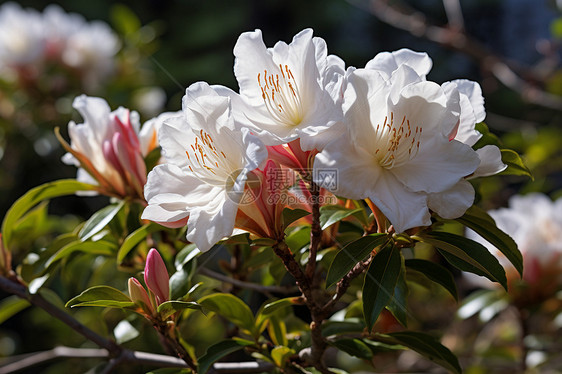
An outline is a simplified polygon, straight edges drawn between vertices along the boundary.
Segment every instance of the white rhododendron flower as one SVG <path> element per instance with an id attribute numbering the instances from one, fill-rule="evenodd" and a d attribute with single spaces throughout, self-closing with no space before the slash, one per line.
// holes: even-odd
<path id="1" fill-rule="evenodd" d="M 98 81 L 113 72 L 115 63 L 114 58 L 120 47 L 120 42 L 117 36 L 106 23 L 99 21 L 88 22 L 80 15 L 73 13 L 66 13 L 59 7 L 55 5 L 49 5 L 42 14 L 32 9 L 22 9 L 19 5 L 9 2 L 0 7 L 0 65 L 5 65 L 12 69 L 27 67 L 40 68 L 45 61 L 56 62 L 78 70 L 83 74 L 84 83 L 87 88 L 93 88 L 99 83 Z"/>
<path id="2" fill-rule="evenodd" d="M 10 2 L 3 4 L 0 8 L 0 65 L 16 66 L 24 64 L 29 64 L 40 58 L 45 46 L 43 21 L 40 14 L 33 10 L 29 9 L 23 10 L 17 3 Z"/>
<path id="3" fill-rule="evenodd" d="M 248 174 L 263 164 L 267 157 L 267 150 L 261 141 L 247 130 L 240 131 L 236 129 L 230 111 L 230 98 L 221 96 L 205 83 L 196 83 L 188 88 L 184 97 L 182 116 L 170 118 L 165 121 L 160 130 L 159 138 L 166 163 L 155 167 L 149 174 L 145 190 L 145 194 L 148 204 L 141 217 L 171 227 L 179 227 L 187 224 L 187 239 L 195 243 L 201 251 L 208 250 L 218 241 L 225 237 L 232 235 L 239 203 L 245 187 Z"/>
<path id="4" fill-rule="evenodd" d="M 182 115 L 182 111 L 178 111 L 176 112 L 166 112 L 162 113 L 156 117 L 149 120 L 144 123 L 139 133 L 139 138 L 141 151 L 144 156 L 148 155 L 150 152 L 159 146 L 158 135 L 160 129 L 165 121 L 170 118 L 174 117 L 178 117 Z"/>
<path id="5" fill-rule="evenodd" d="M 428 194 L 445 191 L 454 186 L 463 178 L 474 173 L 480 162 L 477 154 L 469 146 L 449 137 L 459 122 L 460 108 L 460 96 L 458 90 L 446 90 L 437 84 L 427 81 L 407 65 L 402 65 L 389 75 L 370 69 L 358 69 L 350 73 L 344 95 L 343 108 L 348 134 L 327 145 L 323 152 L 316 156 L 314 167 L 319 171 L 326 169 L 337 169 L 337 187 L 335 194 L 354 199 L 369 199 L 375 203 L 399 232 L 418 226 L 427 226 L 431 224 L 428 206 Z M 316 172 L 316 182 L 322 186 L 325 182 L 319 177 L 322 173 Z"/>
<path id="6" fill-rule="evenodd" d="M 487 212 L 495 220 L 497 227 L 511 236 L 517 244 L 522 254 L 524 266 L 523 273 L 523 279 L 529 284 L 540 288 L 547 287 L 554 292 L 560 285 L 562 281 L 562 197 L 553 202 L 549 197 L 539 193 L 532 193 L 524 196 L 516 195 L 510 198 L 508 207 Z M 510 282 L 519 279 L 518 273 L 505 256 L 496 248 L 473 231 L 468 230 L 467 237 L 479 242 L 488 248 L 498 259 L 502 266 L 506 269 L 507 277 Z M 482 277 L 470 275 L 468 279 L 480 285 L 493 286 Z M 548 290 L 535 289 L 534 291 L 543 292 Z"/>
<path id="7" fill-rule="evenodd" d="M 217 88 L 222 95 L 227 95 L 233 99 L 232 111 L 235 119 L 241 126 L 248 127 L 268 145 L 277 145 L 299 139 L 303 150 L 321 149 L 333 136 L 329 130 L 338 131 L 333 127 L 342 119 L 341 106 L 336 104 L 337 97 L 332 97 L 332 93 L 337 92 L 337 74 L 341 60 L 333 56 L 327 56 L 327 48 L 324 40 L 313 36 L 312 29 L 306 29 L 296 35 L 290 45 L 280 41 L 272 48 L 266 48 L 260 30 L 243 33 L 239 38 L 234 48 L 235 62 L 234 71 L 240 87 L 239 95 L 228 89 L 221 87 Z"/>
<path id="8" fill-rule="evenodd" d="M 112 112 L 106 100 L 99 98 L 82 95 L 75 99 L 73 105 L 83 117 L 84 122 L 80 124 L 70 121 L 68 130 L 72 145 L 66 147 L 69 152 L 63 158 L 64 162 L 79 167 L 77 179 L 83 182 L 99 185 L 104 193 L 121 197 L 132 197 L 142 199 L 143 195 L 143 187 L 146 182 L 146 168 L 143 157 L 147 154 L 141 150 L 141 142 L 149 144 L 150 141 L 139 140 L 139 133 L 140 127 L 138 114 L 122 107 Z M 154 140 L 154 135 L 147 131 L 147 136 Z"/>
<path id="9" fill-rule="evenodd" d="M 480 160 L 480 164 L 473 174 L 464 179 L 445 191 L 429 194 L 428 199 L 429 208 L 438 213 L 442 218 L 452 219 L 460 217 L 474 202 L 474 190 L 470 183 L 466 180 L 475 177 L 494 175 L 506 169 L 507 165 L 503 164 L 499 148 L 493 145 L 487 145 L 476 151 Z M 472 147 L 483 135 L 474 128 L 476 124 L 483 121 L 485 117 L 484 100 L 480 86 L 475 82 L 464 80 L 456 80 L 442 84 L 442 88 L 447 91 L 458 91 L 460 99 L 460 115 L 458 124 L 449 135 L 449 139 L 453 139 L 468 145 Z M 376 70 L 387 79 L 391 80 L 399 75 L 392 74 L 400 67 L 404 65 L 413 69 L 423 81 L 432 68 L 432 59 L 425 53 L 412 51 L 407 48 L 392 52 L 383 52 L 378 54 L 366 64 L 366 69 Z"/>

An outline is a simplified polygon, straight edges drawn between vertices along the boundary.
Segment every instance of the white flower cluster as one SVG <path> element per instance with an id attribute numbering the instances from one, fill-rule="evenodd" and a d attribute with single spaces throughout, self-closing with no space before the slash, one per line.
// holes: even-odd
<path id="1" fill-rule="evenodd" d="M 317 184 L 342 197 L 354 199 L 370 199 L 390 221 L 397 232 L 431 224 L 430 211 L 450 219 L 460 217 L 474 201 L 474 191 L 467 178 L 494 174 L 505 169 L 499 149 L 489 145 L 476 151 L 472 147 L 481 135 L 474 126 L 485 118 L 484 103 L 479 84 L 463 80 L 439 84 L 426 80 L 433 61 L 425 54 L 404 49 L 394 52 L 377 54 L 363 69 L 347 68 L 339 57 L 328 55 L 325 41 L 306 29 L 295 36 L 290 44 L 279 42 L 272 48 L 265 47 L 260 30 L 242 33 L 234 48 L 235 61 L 234 72 L 239 84 L 239 92 L 201 82 L 193 84 L 186 90 L 181 114 L 164 120 L 158 135 L 164 161 L 150 172 L 143 192 L 148 203 L 142 217 L 172 227 L 187 225 L 187 238 L 204 251 L 224 237 L 231 236 L 234 228 L 258 227 L 253 232 L 268 233 L 267 226 L 278 228 L 281 207 L 268 205 L 263 196 L 276 191 L 271 188 L 252 200 L 253 205 L 241 204 L 245 190 L 260 191 L 248 181 L 266 181 L 271 187 L 278 183 L 270 180 L 279 164 L 302 172 L 313 165 L 312 177 Z M 322 170 L 333 170 L 337 180 L 323 178 Z"/>
<path id="2" fill-rule="evenodd" d="M 0 6 L 0 74 L 5 75 L 24 70 L 32 74 L 39 74 L 45 62 L 49 61 L 62 64 L 71 69 L 75 69 L 83 73 L 86 87 L 96 86 L 98 80 L 110 74 L 114 69 L 114 57 L 120 47 L 120 40 L 106 23 L 99 21 L 87 22 L 81 15 L 65 12 L 59 7 L 55 5 L 48 5 L 42 14 L 32 9 L 23 9 L 17 3 L 9 2 Z"/>

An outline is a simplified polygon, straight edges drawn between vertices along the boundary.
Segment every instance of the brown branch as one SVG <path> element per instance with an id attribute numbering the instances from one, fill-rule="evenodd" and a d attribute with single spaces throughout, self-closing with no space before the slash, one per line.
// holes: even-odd
<path id="1" fill-rule="evenodd" d="M 319 203 L 320 189 L 316 183 L 312 182 L 310 191 L 312 200 L 312 214 L 311 235 L 308 260 L 305 271 L 305 275 L 313 282 L 314 275 L 316 270 L 317 254 L 322 238 L 322 230 L 320 224 L 320 201 Z"/>
<path id="2" fill-rule="evenodd" d="M 364 272 L 371 262 L 372 258 L 371 255 L 367 260 L 357 263 L 337 284 L 336 288 L 336 292 L 330 301 L 323 306 L 324 313 L 330 314 L 336 304 L 343 295 L 344 295 L 351 284 L 351 281 Z"/>
<path id="3" fill-rule="evenodd" d="M 424 38 L 469 56 L 479 63 L 482 69 L 491 73 L 501 83 L 512 90 L 518 92 L 523 99 L 530 103 L 562 112 L 562 98 L 542 90 L 532 85 L 518 75 L 515 71 L 520 71 L 523 76 L 538 78 L 530 69 L 525 69 L 508 62 L 493 53 L 484 45 L 470 37 L 465 33 L 455 29 L 436 26 L 428 23 L 425 16 L 421 12 L 409 10 L 403 6 L 389 5 L 388 0 L 369 0 L 368 6 L 355 0 L 348 0 L 351 4 L 359 6 L 370 12 L 382 21 L 396 28 L 404 30 L 417 37 Z"/>
<path id="4" fill-rule="evenodd" d="M 106 349 L 110 354 L 110 356 L 117 356 L 121 353 L 122 349 L 119 345 L 112 340 L 103 337 L 79 322 L 70 315 L 48 301 L 38 293 L 34 294 L 30 294 L 25 286 L 13 280 L 0 276 L 0 289 L 17 296 L 28 301 L 32 304 L 44 310 L 51 315 L 64 323 L 74 330 L 99 346 Z"/>
<path id="5" fill-rule="evenodd" d="M 271 286 L 265 286 L 243 281 L 231 278 L 227 276 L 213 271 L 209 269 L 200 267 L 198 270 L 199 274 L 227 283 L 231 284 L 238 287 L 252 290 L 266 294 L 273 293 L 288 294 L 292 294 L 299 291 L 298 287 Z"/>

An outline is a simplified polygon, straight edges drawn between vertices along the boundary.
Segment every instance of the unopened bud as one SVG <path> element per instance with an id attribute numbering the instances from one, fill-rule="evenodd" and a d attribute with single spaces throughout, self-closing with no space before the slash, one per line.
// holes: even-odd
<path id="1" fill-rule="evenodd" d="M 152 248 L 149 252 L 147 257 L 144 274 L 145 282 L 148 288 L 155 296 L 158 305 L 168 300 L 169 300 L 169 276 L 164 261 L 156 249 Z"/>

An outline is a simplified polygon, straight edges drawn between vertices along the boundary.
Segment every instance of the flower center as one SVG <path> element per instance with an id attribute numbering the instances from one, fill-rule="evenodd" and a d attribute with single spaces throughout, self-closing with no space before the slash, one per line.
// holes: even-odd
<path id="1" fill-rule="evenodd" d="M 296 126 L 303 120 L 303 108 L 298 87 L 293 74 L 287 65 L 279 65 L 281 76 L 278 74 L 271 74 L 265 69 L 263 73 L 258 73 L 257 80 L 262 92 L 262 96 L 266 107 L 275 121 L 281 124 Z"/>
<path id="2" fill-rule="evenodd" d="M 196 136 L 195 141 L 186 152 L 188 160 L 188 167 L 193 174 L 198 178 L 202 180 L 213 179 L 224 179 L 221 177 L 228 177 L 230 173 L 229 163 L 226 155 L 216 147 L 212 138 L 209 134 L 202 130 L 200 130 L 199 136 Z"/>
<path id="3" fill-rule="evenodd" d="M 394 121 L 394 116 L 392 111 L 390 114 L 390 123 L 388 120 L 388 116 L 386 116 L 382 125 L 378 124 L 375 130 L 375 155 L 380 165 L 386 169 L 390 169 L 396 166 L 402 165 L 416 156 L 419 150 L 420 144 L 420 139 L 422 132 L 422 128 L 417 126 L 412 128 L 408 119 L 404 116 L 398 127 Z"/>

